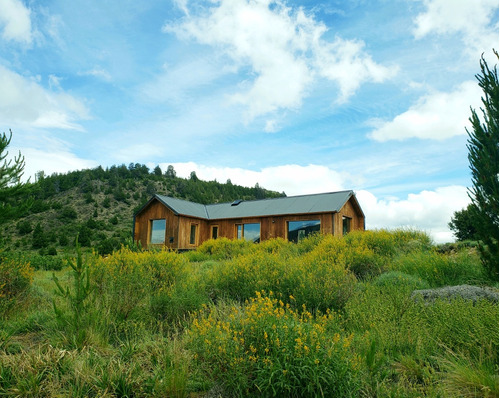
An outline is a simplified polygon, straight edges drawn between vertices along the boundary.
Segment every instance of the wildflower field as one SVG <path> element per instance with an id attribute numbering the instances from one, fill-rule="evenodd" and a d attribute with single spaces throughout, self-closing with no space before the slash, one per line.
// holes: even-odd
<path id="1" fill-rule="evenodd" d="M 278 238 L 257 244 L 224 239 L 210 240 L 192 252 L 146 251 L 127 246 L 107 257 L 84 253 L 45 266 L 39 258 L 34 269 L 26 256 L 17 258 L 0 253 L 0 394 L 7 397 L 408 397 L 498 397 L 498 348 L 499 334 L 498 303 L 482 300 L 472 301 L 459 298 L 426 302 L 411 295 L 414 290 L 466 284 L 498 288 L 498 282 L 488 280 L 473 246 L 444 252 L 436 247 L 425 233 L 409 230 L 352 232 L 344 237 L 314 235 L 294 244 Z"/>

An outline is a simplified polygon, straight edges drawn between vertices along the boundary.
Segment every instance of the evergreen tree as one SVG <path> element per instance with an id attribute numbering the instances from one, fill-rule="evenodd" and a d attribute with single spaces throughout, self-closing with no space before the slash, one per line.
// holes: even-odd
<path id="1" fill-rule="evenodd" d="M 165 174 L 167 178 L 171 178 L 172 179 L 176 177 L 176 172 L 173 166 L 171 165 L 169 165 Z"/>
<path id="2" fill-rule="evenodd" d="M 477 233 L 473 205 L 469 204 L 466 208 L 459 211 L 455 211 L 451 221 L 448 225 L 452 231 L 458 241 L 475 240 L 479 240 Z"/>
<path id="3" fill-rule="evenodd" d="M 41 249 L 46 247 L 48 243 L 48 240 L 43 228 L 41 224 L 39 223 L 38 223 L 35 228 L 33 232 L 32 239 L 32 247 L 35 249 Z"/>
<path id="4" fill-rule="evenodd" d="M 498 278 L 499 264 L 499 247 L 498 243 L 499 231 L 499 182 L 498 178 L 499 168 L 499 90 L 497 70 L 496 65 L 491 71 L 482 56 L 480 63 L 481 73 L 475 76 L 484 93 L 482 100 L 484 108 L 481 108 L 484 123 L 482 123 L 475 110 L 471 108 L 472 115 L 469 119 L 472 124 L 472 131 L 467 130 L 469 137 L 468 144 L 470 168 L 472 172 L 472 187 L 469 191 L 469 196 L 472 201 L 472 209 L 478 236 L 483 244 L 480 248 L 481 258 L 486 269 L 492 278 Z M 499 54 L 495 52 L 497 59 Z"/>
<path id="5" fill-rule="evenodd" d="M 25 165 L 25 160 L 21 153 L 13 159 L 7 160 L 8 152 L 6 150 L 11 141 L 12 135 L 12 130 L 9 137 L 3 132 L 0 136 L 0 223 L 12 218 L 17 217 L 25 211 L 31 206 L 32 201 L 24 199 L 20 203 L 16 203 L 17 199 L 27 194 L 29 187 L 21 182 Z"/>

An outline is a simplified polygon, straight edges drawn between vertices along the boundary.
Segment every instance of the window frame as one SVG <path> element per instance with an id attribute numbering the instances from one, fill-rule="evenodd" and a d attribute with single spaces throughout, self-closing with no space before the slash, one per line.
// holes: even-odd
<path id="1" fill-rule="evenodd" d="M 150 219 L 149 226 L 149 235 L 148 244 L 153 245 L 165 245 L 166 243 L 166 232 L 167 228 L 166 223 L 166 219 L 164 218 L 160 218 L 158 219 Z M 157 241 L 153 242 L 154 230 L 154 226 L 155 222 L 162 222 L 162 220 L 164 225 L 163 228 L 163 237 L 162 241 Z"/>
<path id="2" fill-rule="evenodd" d="M 211 228 L 211 235 L 210 233 L 211 239 L 217 239 L 219 236 L 219 225 L 212 225 Z M 214 238 L 214 231 L 216 232 Z"/>
<path id="3" fill-rule="evenodd" d="M 286 223 L 286 238 L 288 241 L 297 243 L 308 236 L 312 233 L 321 232 L 321 219 L 319 218 L 317 219 L 311 219 L 287 220 Z M 305 228 L 307 228 L 307 224 L 304 228 L 300 229 L 300 228 L 292 231 L 297 231 L 297 236 L 297 240 L 291 240 L 290 237 L 290 223 L 310 223 L 308 224 L 316 223 L 313 225 L 309 225 L 312 226 L 317 226 L 318 230 L 313 231 L 307 234 Z M 299 233 L 298 231 L 304 231 L 302 237 L 299 237 Z"/>
<path id="4" fill-rule="evenodd" d="M 235 224 L 236 238 L 236 239 L 240 240 L 241 239 L 247 240 L 254 243 L 259 243 L 261 240 L 261 222 L 252 222 L 248 223 L 241 223 Z M 245 236 L 245 225 L 258 225 L 259 229 L 258 240 L 254 240 L 246 239 Z"/>
<path id="5" fill-rule="evenodd" d="M 342 232 L 344 236 L 351 232 L 352 228 L 352 218 L 347 216 L 342 216 Z"/>
<path id="6" fill-rule="evenodd" d="M 189 245 L 194 246 L 196 246 L 198 241 L 198 237 L 199 233 L 198 234 L 199 228 L 199 224 L 197 223 L 191 223 L 190 226 L 190 232 Z"/>

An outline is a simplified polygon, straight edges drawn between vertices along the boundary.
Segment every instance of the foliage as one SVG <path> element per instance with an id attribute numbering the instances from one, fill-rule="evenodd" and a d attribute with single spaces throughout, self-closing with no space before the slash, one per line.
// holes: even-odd
<path id="1" fill-rule="evenodd" d="M 312 311 L 330 308 L 340 309 L 351 293 L 356 281 L 354 274 L 349 271 L 347 262 L 354 256 L 347 254 L 347 247 L 344 241 L 330 236 L 321 241 L 313 250 L 297 257 L 294 244 L 283 240 L 274 240 L 257 245 L 251 244 L 248 249 L 231 260 L 222 261 L 210 271 L 206 280 L 207 288 L 212 291 L 215 296 L 238 300 L 242 302 L 251 298 L 258 291 L 274 291 L 276 295 L 284 301 L 299 306 L 304 305 Z"/>
<path id="2" fill-rule="evenodd" d="M 33 269 L 29 263 L 16 261 L 12 259 L 5 258 L 0 251 L 0 317 L 2 317 L 8 310 L 12 308 L 21 297 L 26 293 L 30 286 L 33 278 Z"/>
<path id="3" fill-rule="evenodd" d="M 479 264 L 474 253 L 470 253 L 463 251 L 455 255 L 447 255 L 441 254 L 435 251 L 420 251 L 402 255 L 396 258 L 390 266 L 392 270 L 398 271 L 418 277 L 427 282 L 433 287 L 437 287 L 449 285 L 468 284 L 479 284 L 484 282 L 486 278 L 483 268 Z"/>
<path id="4" fill-rule="evenodd" d="M 245 240 L 233 240 L 222 237 L 224 238 L 212 239 L 208 240 L 204 242 L 197 248 L 197 252 L 198 252 L 210 255 L 211 258 L 219 260 L 226 259 L 234 258 L 248 250 L 253 243 Z"/>
<path id="5" fill-rule="evenodd" d="M 195 357 L 205 367 L 211 378 L 222 384 L 225 390 L 235 396 L 270 396 L 309 397 L 326 396 L 346 397 L 355 396 L 359 383 L 357 377 L 359 366 L 359 358 L 350 349 L 353 335 L 345 335 L 339 326 L 338 316 L 332 313 L 315 316 L 305 310 L 297 311 L 270 295 L 263 295 L 257 291 L 256 297 L 249 300 L 242 307 L 235 305 L 230 307 L 222 314 L 216 308 L 208 309 L 195 318 L 190 329 L 189 344 L 195 353 Z"/>
<path id="6" fill-rule="evenodd" d="M 9 254 L 0 270 L 0 280 L 21 278 L 24 269 L 33 273 L 27 262 L 31 261 L 39 267 L 30 286 L 30 278 L 18 279 L 25 284 L 0 320 L 0 396 L 159 396 L 183 397 L 194 396 L 384 396 L 405 397 L 498 396 L 498 304 L 483 300 L 436 300 L 431 303 L 412 297 L 413 289 L 468 282 L 487 283 L 475 246 L 454 245 L 453 250 L 436 251 L 427 235 L 416 230 L 354 232 L 343 238 L 317 235 L 295 245 L 282 239 L 242 245 L 215 239 L 201 251 L 182 253 L 163 250 L 145 251 L 131 243 L 105 257 L 90 254 L 72 264 L 77 268 L 89 270 L 80 274 L 83 287 L 91 287 L 80 309 L 80 326 L 84 331 L 83 344 L 75 344 L 74 305 L 69 296 L 54 295 L 52 271 L 44 271 L 43 256 Z M 54 272 L 63 290 L 75 298 L 75 271 L 63 263 L 64 256 L 56 256 L 64 268 Z M 54 317 L 53 301 L 64 317 Z"/>
<path id="7" fill-rule="evenodd" d="M 108 308 L 118 322 L 126 320 L 138 312 L 143 311 L 149 297 L 164 294 L 169 291 L 177 280 L 187 272 L 187 262 L 183 257 L 173 252 L 166 251 L 152 252 L 136 252 L 124 247 L 105 259 L 94 262 L 91 266 L 91 275 L 98 291 L 97 299 L 100 303 Z"/>
<path id="8" fill-rule="evenodd" d="M 483 57 L 480 62 L 481 73 L 476 76 L 479 85 L 483 91 L 482 101 L 484 108 L 481 108 L 484 124 L 479 118 L 476 111 L 471 109 L 472 115 L 469 120 L 472 124 L 472 130 L 468 132 L 469 137 L 468 144 L 470 168 L 472 172 L 472 187 L 469 192 L 472 203 L 473 218 L 476 224 L 477 233 L 484 245 L 480 249 L 482 260 L 490 276 L 494 279 L 498 279 L 499 265 L 499 247 L 498 243 L 499 233 L 499 182 L 498 178 L 499 168 L 499 85 L 496 65 L 491 71 Z M 499 54 L 495 52 L 497 59 Z"/>
<path id="9" fill-rule="evenodd" d="M 451 220 L 448 225 L 451 230 L 458 241 L 478 240 L 477 224 L 474 218 L 475 214 L 474 209 L 472 204 L 469 204 L 466 208 L 459 211 L 455 211 L 453 216 Z"/>
<path id="10" fill-rule="evenodd" d="M 9 137 L 3 132 L 0 136 L 0 224 L 9 219 L 17 217 L 26 211 L 31 206 L 32 201 L 25 197 L 24 200 L 17 200 L 27 193 L 27 185 L 20 182 L 23 175 L 25 164 L 24 158 L 20 153 L 13 159 L 7 160 L 8 152 L 6 150 L 10 143 L 12 138 L 12 130 Z"/>
<path id="11" fill-rule="evenodd" d="M 77 253 L 77 259 L 68 263 L 73 271 L 72 275 L 73 279 L 73 290 L 67 286 L 64 288 L 55 274 L 53 274 L 53 279 L 56 285 L 57 289 L 56 293 L 62 297 L 67 303 L 71 312 L 69 319 L 64 312 L 53 302 L 54 311 L 59 321 L 69 325 L 73 336 L 73 343 L 76 348 L 81 349 L 86 339 L 86 331 L 83 319 L 87 306 L 87 302 L 91 292 L 90 275 L 88 264 L 83 262 L 80 248 L 77 241 L 76 247 Z"/>
<path id="12" fill-rule="evenodd" d="M 408 274 L 398 271 L 389 271 L 378 276 L 373 282 L 374 286 L 385 287 L 395 286 L 407 290 L 418 290 L 431 288 L 427 281 L 424 280 L 417 276 Z"/>

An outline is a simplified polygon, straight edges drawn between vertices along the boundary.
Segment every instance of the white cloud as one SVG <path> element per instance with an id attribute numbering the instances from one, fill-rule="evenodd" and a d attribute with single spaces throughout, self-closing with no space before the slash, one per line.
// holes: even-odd
<path id="1" fill-rule="evenodd" d="M 448 186 L 409 194 L 405 199 L 396 198 L 386 199 L 380 199 L 370 192 L 362 189 L 355 192 L 366 217 L 366 224 L 368 229 L 392 229 L 400 227 L 410 227 L 427 232 L 438 243 L 454 241 L 454 239 L 448 225 L 454 212 L 467 206 L 469 202 L 466 188 L 462 186 Z M 258 171 L 238 168 L 218 167 L 199 165 L 193 162 L 185 163 L 172 163 L 179 177 L 188 178 L 191 172 L 195 171 L 198 178 L 205 180 L 216 180 L 220 182 L 226 182 L 228 178 L 234 184 L 252 187 L 257 183 L 262 187 L 280 192 L 284 191 L 288 196 L 328 192 L 354 188 L 362 178 L 358 176 L 353 176 L 346 173 L 340 173 L 325 166 L 315 165 L 302 166 L 293 164 L 264 168 Z M 165 163 L 159 165 L 165 173 L 169 164 Z M 157 165 L 148 164 L 151 169 Z"/>
<path id="2" fill-rule="evenodd" d="M 193 162 L 188 162 L 184 163 L 171 163 L 176 171 L 179 177 L 187 178 L 193 170 L 197 173 L 198 178 L 205 180 L 216 180 L 220 182 L 226 182 L 228 178 L 234 184 L 252 187 L 257 183 L 264 188 L 281 192 L 284 191 L 289 195 L 308 194 L 342 190 L 344 186 L 344 181 L 348 180 L 352 177 L 347 173 L 340 173 L 330 169 L 325 166 L 315 165 L 301 166 L 292 164 L 272 167 L 267 167 L 257 171 L 239 168 L 219 167 L 200 165 Z M 169 164 L 160 164 L 161 169 L 165 171 Z M 149 165 L 151 168 L 155 165 Z"/>
<path id="3" fill-rule="evenodd" d="M 30 10 L 24 6 L 22 2 L 18 0 L 0 0 L 0 28 L 2 31 L 2 37 L 4 40 L 21 42 L 28 45 L 32 43 L 32 32 L 30 14 Z"/>
<path id="4" fill-rule="evenodd" d="M 426 10 L 415 18 L 415 25 L 414 34 L 416 38 L 421 38 L 427 35 L 435 33 L 440 34 L 451 34 L 458 33 L 462 34 L 462 40 L 466 46 L 466 50 L 477 57 L 483 52 L 491 53 L 491 48 L 498 48 L 498 25 L 495 29 L 491 29 L 493 19 L 498 13 L 498 0 L 423 0 Z"/>
<path id="5" fill-rule="evenodd" d="M 36 173 L 43 170 L 47 176 L 53 173 L 66 173 L 73 170 L 78 170 L 95 167 L 99 164 L 95 161 L 81 158 L 74 154 L 69 144 L 63 140 L 59 139 L 48 133 L 44 133 L 37 129 L 28 129 L 18 130 L 13 128 L 12 142 L 8 149 L 8 157 L 11 159 L 20 153 L 25 159 L 25 168 L 23 178 L 26 181 L 29 177 L 33 182 Z"/>
<path id="6" fill-rule="evenodd" d="M 402 227 L 410 227 L 425 231 L 430 234 L 437 243 L 450 242 L 454 240 L 453 233 L 448 229 L 448 224 L 454 212 L 465 208 L 470 201 L 467 194 L 467 188 L 462 186 L 449 186 L 437 188 L 434 192 L 425 190 L 415 194 L 409 194 L 407 198 L 403 200 L 398 199 L 386 200 L 376 198 L 372 193 L 363 190 L 357 192 L 357 198 L 366 216 L 367 229 L 392 229 Z"/>
<path id="7" fill-rule="evenodd" d="M 7 69 L 0 65 L 0 87 L 2 87 L 2 94 L 0 98 L 0 119 L 6 125 L 27 125 L 36 127 L 69 129 L 82 130 L 82 127 L 76 121 L 89 118 L 87 107 L 80 100 L 62 91 L 54 92 L 45 89 L 35 80 L 31 80 Z M 48 78 L 51 85 L 59 86 L 59 79 L 54 76 Z"/>
<path id="8" fill-rule="evenodd" d="M 466 134 L 465 127 L 470 124 L 468 120 L 471 115 L 470 106 L 478 111 L 481 104 L 481 90 L 475 81 L 468 81 L 463 83 L 455 90 L 449 93 L 441 92 L 434 92 L 422 97 L 405 112 L 397 116 L 391 121 L 383 121 L 379 119 L 372 120 L 371 124 L 377 128 L 368 135 L 377 141 L 402 140 L 414 137 L 422 139 L 443 140 L 458 135 Z"/>
<path id="9" fill-rule="evenodd" d="M 251 120 L 256 117 L 281 109 L 295 109 L 301 106 L 303 98 L 307 95 L 312 83 L 321 77 L 336 82 L 340 89 L 339 99 L 346 100 L 363 83 L 367 81 L 379 82 L 393 75 L 396 70 L 376 64 L 364 51 L 362 42 L 345 40 L 337 37 L 332 43 L 321 38 L 327 29 L 324 24 L 305 14 L 302 9 L 292 9 L 280 1 L 268 0 L 251 1 L 247 0 L 222 0 L 199 16 L 187 15 L 178 25 L 166 25 L 163 30 L 174 33 L 179 37 L 185 39 L 194 39 L 201 43 L 218 48 L 242 70 L 250 66 L 249 80 L 242 82 L 238 92 L 231 97 L 234 101 L 247 107 L 247 119 Z"/>

